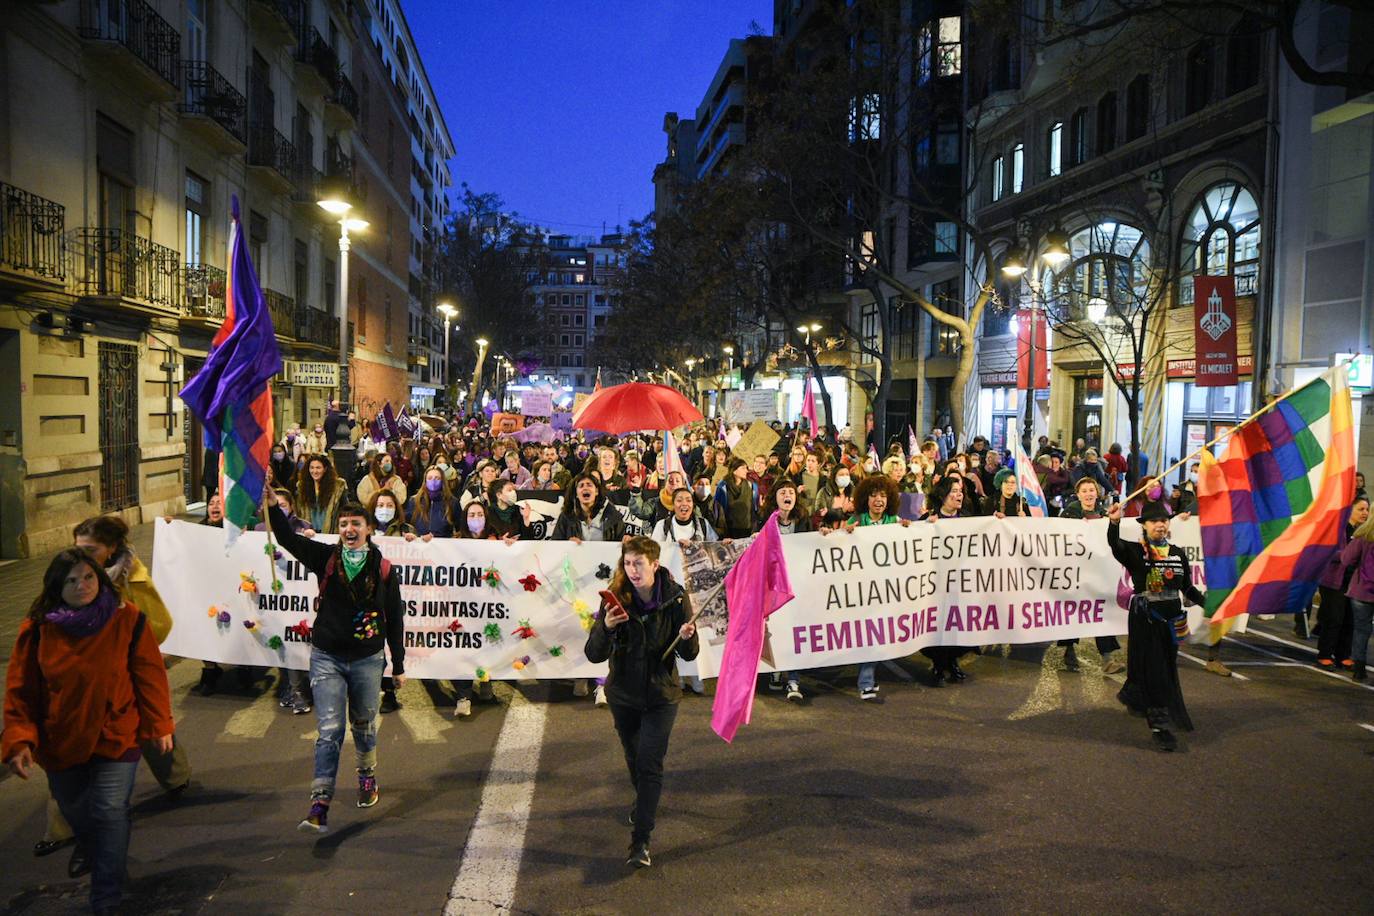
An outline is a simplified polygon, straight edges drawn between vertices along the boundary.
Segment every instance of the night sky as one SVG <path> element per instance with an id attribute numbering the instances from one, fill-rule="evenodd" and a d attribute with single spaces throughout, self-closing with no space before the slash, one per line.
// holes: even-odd
<path id="1" fill-rule="evenodd" d="M 652 169 L 665 156 L 666 140 L 660 126 L 667 110 L 692 118 L 732 38 L 748 37 L 755 21 L 764 33 L 771 33 L 772 0 L 403 0 L 404 10 L 458 151 L 452 164 L 455 186 L 466 181 L 475 191 L 497 191 L 511 209 L 534 222 L 568 234 L 593 234 L 647 215 L 653 208 Z"/>

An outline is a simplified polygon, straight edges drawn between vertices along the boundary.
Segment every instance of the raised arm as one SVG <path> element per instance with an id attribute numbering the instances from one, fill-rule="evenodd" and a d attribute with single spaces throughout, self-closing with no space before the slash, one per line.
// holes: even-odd
<path id="1" fill-rule="evenodd" d="M 320 543 L 304 537 L 294 531 L 284 512 L 275 503 L 269 506 L 269 519 L 273 534 L 283 548 L 319 577 L 323 572 L 333 549 L 331 545 Z"/>

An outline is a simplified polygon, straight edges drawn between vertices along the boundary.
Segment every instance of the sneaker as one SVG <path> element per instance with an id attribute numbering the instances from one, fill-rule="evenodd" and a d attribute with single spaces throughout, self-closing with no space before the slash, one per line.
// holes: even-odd
<path id="1" fill-rule="evenodd" d="M 789 680 L 786 685 L 787 692 L 786 699 L 794 702 L 802 700 L 803 696 L 799 684 L 796 680 Z"/>
<path id="2" fill-rule="evenodd" d="M 1224 677 L 1232 677 L 1232 672 L 1219 659 L 1213 659 L 1206 662 L 1205 670 L 1216 675 Z"/>
<path id="3" fill-rule="evenodd" d="M 859 698 L 864 701 L 869 701 L 877 699 L 879 694 L 879 689 L 875 686 L 868 688 L 861 688 L 859 692 Z"/>
<path id="4" fill-rule="evenodd" d="M 310 704 L 306 699 L 303 694 L 296 692 L 290 698 L 290 705 L 293 715 L 302 715 L 311 712 L 312 708 Z"/>
<path id="5" fill-rule="evenodd" d="M 594 692 L 594 705 L 597 707 L 603 707 L 607 706 L 607 700 L 605 688 L 601 685 L 597 685 Z"/>
<path id="6" fill-rule="evenodd" d="M 357 808 L 368 808 L 376 805 L 379 799 L 379 794 L 375 775 L 358 773 L 358 793 Z"/>
<path id="7" fill-rule="evenodd" d="M 632 843 L 630 847 L 630 853 L 625 864 L 638 868 L 643 868 L 651 866 L 651 860 L 648 845 L 647 843 Z"/>
<path id="8" fill-rule="evenodd" d="M 685 679 L 685 685 L 688 690 L 697 695 L 704 696 L 706 692 L 704 682 L 699 676 L 692 676 Z"/>
<path id="9" fill-rule="evenodd" d="M 1347 658 L 1340 661 L 1341 667 L 1348 670 L 1352 668 L 1354 664 L 1352 659 Z"/>
<path id="10" fill-rule="evenodd" d="M 279 694 L 278 703 L 279 707 L 284 709 L 293 707 L 292 696 L 288 691 L 288 693 Z"/>
<path id="11" fill-rule="evenodd" d="M 1334 660 L 1330 658 L 1318 658 L 1317 663 L 1322 669 L 1329 670 L 1333 669 L 1335 666 Z"/>
<path id="12" fill-rule="evenodd" d="M 775 672 L 770 675 L 767 688 L 771 691 L 782 691 L 785 685 L 781 673 Z"/>
<path id="13" fill-rule="evenodd" d="M 455 705 L 454 716 L 461 718 L 470 716 L 472 708 L 471 699 L 464 697 L 457 700 Z"/>
<path id="14" fill-rule="evenodd" d="M 396 711 L 402 707 L 395 694 L 394 690 L 383 690 L 380 706 L 380 713 L 390 713 Z"/>
<path id="15" fill-rule="evenodd" d="M 327 801 L 317 799 L 312 801 L 309 816 L 298 824 L 298 832 L 324 834 L 328 831 L 327 820 L 329 806 Z"/>
<path id="16" fill-rule="evenodd" d="M 1075 646 L 1071 645 L 1065 648 L 1064 661 L 1065 670 L 1069 672 L 1080 672 L 1080 667 Z"/>
<path id="17" fill-rule="evenodd" d="M 1114 655 L 1106 661 L 1103 667 L 1103 671 L 1104 675 L 1117 674 L 1126 671 L 1126 665 L 1118 658 Z"/>
<path id="18" fill-rule="evenodd" d="M 584 678 L 574 680 L 573 685 L 573 696 L 578 698 L 585 697 L 589 694 L 588 680 Z"/>

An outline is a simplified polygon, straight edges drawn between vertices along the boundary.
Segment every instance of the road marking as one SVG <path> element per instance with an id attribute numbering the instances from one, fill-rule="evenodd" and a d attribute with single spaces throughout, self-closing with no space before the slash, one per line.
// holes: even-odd
<path id="1" fill-rule="evenodd" d="M 265 736 L 278 715 L 279 711 L 274 690 L 266 690 L 248 705 L 237 710 L 230 716 L 225 725 L 221 737 L 234 741 L 261 739 Z"/>
<path id="2" fill-rule="evenodd" d="M 1307 667 L 1304 663 L 1296 661 L 1290 661 L 1284 662 L 1261 660 L 1228 660 L 1225 664 L 1229 667 L 1247 666 L 1256 667 Z"/>
<path id="3" fill-rule="evenodd" d="M 1359 727 L 1360 727 L 1369 731 L 1374 732 L 1374 725 L 1362 723 L 1359 723 Z"/>
<path id="4" fill-rule="evenodd" d="M 397 694 L 402 706 L 395 714 L 410 733 L 416 743 L 442 743 L 444 739 L 443 732 L 452 729 L 455 723 L 450 714 L 446 715 L 438 709 L 420 681 L 408 679 L 406 684 Z"/>
<path id="5" fill-rule="evenodd" d="M 508 912 L 513 904 L 535 786 L 548 706 L 545 702 L 531 703 L 521 694 L 499 683 L 494 690 L 510 696 L 505 718 L 494 747 L 479 806 L 444 912 L 447 916 L 472 913 Z"/>
<path id="6" fill-rule="evenodd" d="M 1179 650 L 1179 656 L 1189 660 L 1205 668 L 1207 662 L 1190 654 Z M 1232 672 L 1230 677 L 1242 681 L 1250 681 L 1249 677 Z"/>
<path id="7" fill-rule="evenodd" d="M 1325 670 L 1315 665 L 1299 664 L 1302 668 L 1367 690 L 1374 690 L 1374 686 L 1354 681 L 1348 674 Z M 1237 639 L 1229 636 L 1223 638 L 1228 641 L 1235 643 L 1256 652 L 1285 661 L 1292 661 L 1288 657 Z M 1279 642 L 1294 645 L 1276 637 L 1268 637 Z M 1296 646 L 1305 650 L 1308 647 Z"/>
<path id="8" fill-rule="evenodd" d="M 1300 649 L 1315 656 L 1316 652 L 1311 647 L 1275 636 L 1258 629 L 1247 629 L 1244 635 L 1257 635 L 1294 648 Z"/>

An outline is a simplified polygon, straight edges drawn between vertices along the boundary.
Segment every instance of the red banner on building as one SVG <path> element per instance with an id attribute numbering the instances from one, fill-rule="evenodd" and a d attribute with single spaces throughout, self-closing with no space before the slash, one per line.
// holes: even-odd
<path id="1" fill-rule="evenodd" d="M 1234 386 L 1239 378 L 1234 278 L 1229 276 L 1197 276 L 1194 281 L 1195 327 L 1195 384 L 1200 387 Z"/>
<path id="2" fill-rule="evenodd" d="M 1046 390 L 1049 386 L 1049 360 L 1046 344 L 1047 338 L 1045 317 L 1030 310 L 1018 310 L 1017 315 L 1018 338 L 1017 343 L 1017 388 L 1025 390 L 1028 386 L 1028 376 L 1032 357 L 1030 341 L 1032 324 L 1034 325 L 1034 388 Z"/>

